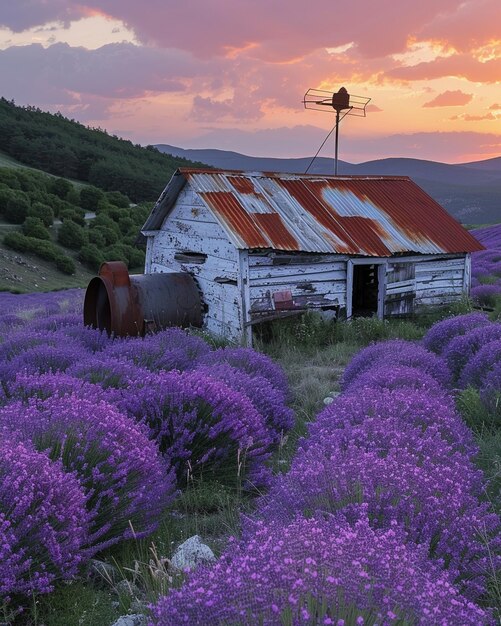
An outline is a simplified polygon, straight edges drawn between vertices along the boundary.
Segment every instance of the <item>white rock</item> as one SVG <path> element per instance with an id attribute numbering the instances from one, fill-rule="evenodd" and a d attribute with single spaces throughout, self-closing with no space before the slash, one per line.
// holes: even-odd
<path id="1" fill-rule="evenodd" d="M 146 626 L 148 621 L 146 616 L 141 614 L 132 614 L 130 615 L 122 616 L 111 626 Z"/>
<path id="2" fill-rule="evenodd" d="M 216 560 L 215 556 L 210 547 L 203 543 L 198 535 L 194 535 L 188 539 L 178 547 L 171 559 L 171 566 L 179 570 L 194 569 L 199 565 L 203 563 L 210 563 Z"/>

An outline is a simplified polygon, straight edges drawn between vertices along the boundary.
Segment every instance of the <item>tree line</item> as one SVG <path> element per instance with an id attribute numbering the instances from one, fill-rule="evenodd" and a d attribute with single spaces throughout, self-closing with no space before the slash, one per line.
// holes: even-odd
<path id="1" fill-rule="evenodd" d="M 174 171 L 179 167 L 208 167 L 202 164 L 160 153 L 154 146 L 142 147 L 124 139 L 114 136 L 99 128 L 89 128 L 58 113 L 51 114 L 32 106 L 22 107 L 0 97 L 0 145 L 3 152 L 25 164 L 57 176 L 86 182 L 107 191 L 119 190 L 134 202 L 157 199 Z"/>

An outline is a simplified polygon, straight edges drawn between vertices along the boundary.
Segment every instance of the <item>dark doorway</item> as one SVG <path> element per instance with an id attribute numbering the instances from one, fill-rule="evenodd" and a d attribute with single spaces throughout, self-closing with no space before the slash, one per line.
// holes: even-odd
<path id="1" fill-rule="evenodd" d="M 353 283 L 352 306 L 352 317 L 372 316 L 378 313 L 378 295 L 379 289 L 378 268 L 378 264 L 355 264 L 353 267 Z"/>

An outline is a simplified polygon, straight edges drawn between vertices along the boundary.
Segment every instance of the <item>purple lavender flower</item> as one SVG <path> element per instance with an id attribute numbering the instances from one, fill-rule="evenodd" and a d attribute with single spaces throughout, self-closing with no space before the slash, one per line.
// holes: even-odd
<path id="1" fill-rule="evenodd" d="M 134 364 L 132 361 L 122 360 L 107 356 L 103 353 L 99 353 L 95 355 L 90 355 L 76 363 L 67 369 L 67 374 L 94 384 L 98 384 L 105 389 L 112 388 L 126 388 L 136 380 L 142 378 L 147 372 Z"/>
<path id="2" fill-rule="evenodd" d="M 64 472 L 60 462 L 53 462 L 26 443 L 21 443 L 3 431 L 0 440 L 0 598 L 7 602 L 11 596 L 30 596 L 34 593 L 49 593 L 57 579 L 73 577 L 84 559 L 83 546 L 88 542 L 88 515 L 85 509 L 85 497 L 77 479 L 72 475 Z"/>
<path id="3" fill-rule="evenodd" d="M 277 389 L 287 397 L 290 393 L 286 376 L 282 368 L 269 357 L 250 348 L 221 348 L 209 353 L 200 359 L 200 364 L 209 365 L 213 365 L 225 363 L 242 370 L 252 376 L 260 376 L 264 377 Z"/>
<path id="4" fill-rule="evenodd" d="M 487 248 L 501 248 L 501 224 L 493 225 L 472 230 L 472 234 Z M 481 253 L 479 252 L 472 255 L 474 259 L 476 255 Z"/>
<path id="5" fill-rule="evenodd" d="M 471 296 L 474 301 L 478 304 L 482 306 L 491 307 L 495 306 L 497 300 L 501 295 L 501 285 L 493 284 L 481 284 L 471 289 Z"/>
<path id="6" fill-rule="evenodd" d="M 341 382 L 342 389 L 346 390 L 354 381 L 360 375 L 378 364 L 391 364 L 395 366 L 404 365 L 418 368 L 433 377 L 444 387 L 448 387 L 450 383 L 450 377 L 445 364 L 441 358 L 417 344 L 402 340 L 392 340 L 372 344 L 355 355 L 345 370 Z"/>
<path id="7" fill-rule="evenodd" d="M 457 381 L 466 365 L 475 355 L 482 346 L 491 341 L 501 339 L 501 324 L 495 323 L 491 323 L 487 325 L 475 328 L 469 331 L 465 335 L 458 336 L 451 340 L 444 351 L 443 356 L 453 376 L 453 379 Z"/>
<path id="8" fill-rule="evenodd" d="M 278 443 L 283 435 L 291 429 L 294 423 L 294 415 L 292 410 L 286 406 L 286 399 L 283 393 L 276 388 L 265 378 L 261 376 L 252 376 L 243 371 L 223 362 L 221 365 L 203 366 L 196 368 L 194 372 L 223 382 L 229 387 L 246 395 L 258 412 L 262 415 L 274 441 Z"/>
<path id="9" fill-rule="evenodd" d="M 60 397 L 73 394 L 81 398 L 86 398 L 94 401 L 103 400 L 109 400 L 110 394 L 99 385 L 90 383 L 62 372 L 51 372 L 43 374 L 38 373 L 32 374 L 25 372 L 18 372 L 15 379 L 6 386 L 8 397 L 13 400 L 22 400 L 26 403 L 30 397 L 40 400 L 44 400 L 53 396 Z"/>
<path id="10" fill-rule="evenodd" d="M 480 390 L 480 396 L 482 403 L 489 412 L 494 416 L 501 416 L 501 363 L 497 362 L 488 373 Z"/>
<path id="11" fill-rule="evenodd" d="M 462 452 L 455 451 L 431 425 L 423 432 L 397 418 L 368 417 L 362 424 L 347 425 L 343 428 L 318 430 L 306 447 L 300 447 L 288 474 L 275 477 L 270 493 L 264 497 L 259 507 L 259 515 L 267 522 L 289 521 L 299 514 L 309 516 L 317 512 L 334 514 L 354 524 L 365 505 L 373 528 L 390 528 L 395 521 L 406 533 L 409 541 L 428 546 L 430 556 L 439 560 L 449 571 L 464 593 L 473 599 L 485 592 L 485 577 L 491 570 L 490 554 L 495 554 L 496 535 L 499 531 L 499 517 L 489 511 L 489 505 L 480 502 L 483 486 L 483 475 Z M 255 522 L 246 522 L 246 532 L 251 532 Z"/>
<path id="12" fill-rule="evenodd" d="M 487 343 L 478 350 L 473 358 L 465 365 L 458 383 L 460 388 L 465 388 L 469 386 L 477 388 L 482 387 L 486 377 L 495 365 L 501 362 L 501 340 L 499 339 Z"/>
<path id="13" fill-rule="evenodd" d="M 153 335 L 149 335 L 142 339 L 132 338 L 116 339 L 112 342 L 107 350 L 107 354 L 119 359 L 125 358 L 132 361 L 138 365 L 155 371 L 159 369 L 184 371 L 195 367 L 201 357 L 210 352 L 210 348 L 207 343 L 197 336 L 191 335 L 185 330 L 172 327 Z"/>
<path id="14" fill-rule="evenodd" d="M 336 435 L 341 429 L 356 426 L 363 427 L 367 420 L 381 420 L 383 427 L 386 419 L 390 427 L 400 419 L 403 427 L 411 426 L 416 429 L 416 437 L 430 428 L 430 432 L 438 433 L 454 451 L 458 451 L 472 458 L 478 453 L 473 434 L 456 412 L 453 399 L 448 396 L 429 393 L 428 389 L 391 389 L 366 387 L 356 389 L 335 399 L 333 403 L 326 407 L 309 426 L 309 438 L 302 442 L 303 450 L 311 444 Z"/>
<path id="15" fill-rule="evenodd" d="M 61 371 L 65 371 L 73 364 L 77 362 L 80 356 L 78 350 L 70 346 L 37 345 L 26 350 L 12 359 L 2 368 L 3 374 L 5 380 L 13 380 L 17 372 L 23 371 L 30 373 L 43 373 Z"/>
<path id="16" fill-rule="evenodd" d="M 363 516 L 352 526 L 329 517 L 308 519 L 299 517 L 287 525 L 258 523 L 254 535 L 246 542 L 233 542 L 216 564 L 200 568 L 191 574 L 180 589 L 173 589 L 152 608 L 153 617 L 148 626 L 177 626 L 181 624 L 197 624 L 255 626 L 277 626 L 284 623 L 338 625 L 375 623 L 385 626 L 396 623 L 477 625 L 493 623 L 491 615 L 459 594 L 448 575 L 428 560 L 423 549 L 404 544 L 402 535 L 393 526 L 384 531 L 375 531 Z"/>
<path id="17" fill-rule="evenodd" d="M 357 389 L 368 388 L 375 390 L 415 390 L 426 391 L 427 394 L 443 398 L 447 396 L 447 392 L 437 380 L 419 368 L 402 365 L 381 364 L 376 364 L 376 366 L 358 376 L 348 388 L 348 392 L 352 394 L 357 393 Z"/>
<path id="18" fill-rule="evenodd" d="M 57 336 L 52 333 L 44 333 L 21 330 L 10 334 L 8 339 L 0 343 L 0 361 L 10 361 L 24 352 L 29 349 L 39 345 L 58 346 L 58 341 Z"/>
<path id="19" fill-rule="evenodd" d="M 441 355 L 451 340 L 458 335 L 463 335 L 470 330 L 479 326 L 484 326 L 490 324 L 487 314 L 478 312 L 474 312 L 445 319 L 434 324 L 427 332 L 423 338 L 423 345 L 429 350 Z"/>
<path id="20" fill-rule="evenodd" d="M 217 380 L 191 372 L 162 372 L 156 375 L 151 373 L 147 374 L 126 389 L 121 389 L 116 399 L 117 405 L 130 416 L 147 425 L 150 430 L 150 437 L 156 439 L 162 452 L 168 456 L 177 471 L 179 481 L 183 484 L 188 474 L 203 475 L 232 484 L 241 479 L 247 485 L 264 485 L 269 481 L 270 470 L 266 465 L 273 440 L 262 418 L 247 397 Z"/>
<path id="21" fill-rule="evenodd" d="M 51 459 L 61 460 L 67 472 L 75 473 L 84 488 L 87 499 L 87 508 L 91 516 L 91 535 L 89 539 L 89 546 L 93 552 L 125 538 L 146 536 L 155 529 L 163 512 L 175 496 L 175 477 L 167 462 L 162 459 L 154 442 L 150 441 L 144 429 L 122 414 L 113 406 L 102 401 L 93 401 L 73 395 L 53 397 L 43 401 L 29 400 L 27 404 L 16 401 L 0 409 L 0 425 L 4 428 L 13 428 L 25 439 L 31 439 L 38 450 L 47 452 Z"/>

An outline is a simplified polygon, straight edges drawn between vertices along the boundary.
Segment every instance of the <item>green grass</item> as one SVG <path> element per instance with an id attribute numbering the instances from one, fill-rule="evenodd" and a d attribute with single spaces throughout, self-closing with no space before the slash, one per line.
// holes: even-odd
<path id="1" fill-rule="evenodd" d="M 56 239 L 56 227 L 52 226 L 52 241 L 60 248 L 62 253 L 71 257 L 75 261 L 76 271 L 74 275 L 67 275 L 57 270 L 53 262 L 46 261 L 32 254 L 16 252 L 3 245 L 3 238 L 7 233 L 19 230 L 19 226 L 0 221 L 0 291 L 10 291 L 18 293 L 25 293 L 41 291 L 49 291 L 72 288 L 84 288 L 95 274 L 79 262 L 77 258 L 77 253 L 58 245 Z"/>

